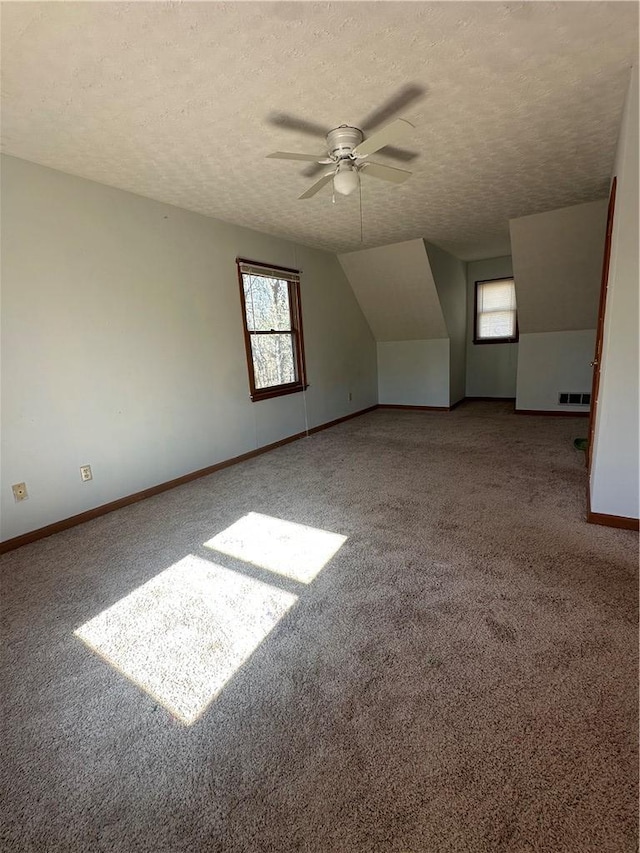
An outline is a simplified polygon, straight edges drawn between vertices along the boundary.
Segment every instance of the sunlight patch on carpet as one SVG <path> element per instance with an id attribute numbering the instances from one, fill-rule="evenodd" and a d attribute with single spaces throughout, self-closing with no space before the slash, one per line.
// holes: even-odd
<path id="1" fill-rule="evenodd" d="M 164 571 L 83 625 L 74 632 L 85 644 L 150 695 L 183 723 L 190 725 L 199 717 L 228 681 L 297 600 L 297 596 L 190 554 Z"/>
<path id="2" fill-rule="evenodd" d="M 206 542 L 204 546 L 303 583 L 310 583 L 344 543 L 348 537 L 334 533 L 257 513 L 251 512 Z"/>

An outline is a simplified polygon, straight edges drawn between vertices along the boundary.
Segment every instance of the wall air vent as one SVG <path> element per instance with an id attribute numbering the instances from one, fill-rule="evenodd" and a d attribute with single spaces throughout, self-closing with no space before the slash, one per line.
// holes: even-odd
<path id="1" fill-rule="evenodd" d="M 589 406 L 591 401 L 591 394 L 586 392 L 559 392 L 558 397 L 558 405 L 576 405 Z"/>

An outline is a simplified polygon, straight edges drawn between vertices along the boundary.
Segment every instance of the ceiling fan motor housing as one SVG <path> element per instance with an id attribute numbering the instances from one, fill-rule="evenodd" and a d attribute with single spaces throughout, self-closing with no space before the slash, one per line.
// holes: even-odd
<path id="1" fill-rule="evenodd" d="M 330 131 L 327 136 L 327 143 L 330 156 L 340 159 L 346 158 L 351 156 L 353 151 L 363 140 L 363 133 L 359 129 L 344 125 Z"/>

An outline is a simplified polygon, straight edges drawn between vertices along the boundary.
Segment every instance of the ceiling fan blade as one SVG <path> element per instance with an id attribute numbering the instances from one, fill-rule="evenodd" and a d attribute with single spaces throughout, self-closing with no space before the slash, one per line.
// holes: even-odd
<path id="1" fill-rule="evenodd" d="M 411 123 L 403 119 L 397 119 L 392 122 L 366 139 L 354 149 L 353 154 L 357 157 L 367 156 L 372 154 L 391 143 L 406 136 L 414 127 Z"/>
<path id="2" fill-rule="evenodd" d="M 267 158 L 288 160 L 303 161 L 317 163 L 323 162 L 327 158 L 322 154 L 317 155 L 313 154 L 286 152 L 275 152 L 265 156 Z"/>
<path id="3" fill-rule="evenodd" d="M 413 174 L 408 171 L 376 163 L 366 162 L 361 167 L 362 171 L 368 176 L 396 183 L 403 183 Z"/>
<path id="4" fill-rule="evenodd" d="M 304 193 L 298 199 L 307 199 L 313 196 L 325 185 L 334 178 L 334 172 L 332 172 L 324 175 L 320 180 L 315 183 Z"/>
<path id="5" fill-rule="evenodd" d="M 416 101 L 422 98 L 426 93 L 426 89 L 418 84 L 408 84 L 402 88 L 384 104 L 368 115 L 358 126 L 361 129 L 366 133 L 371 132 Z"/>
<path id="6" fill-rule="evenodd" d="M 300 119 L 285 113 L 271 113 L 268 117 L 269 123 L 274 126 L 315 136 L 325 138 L 329 130 L 315 123 Z"/>

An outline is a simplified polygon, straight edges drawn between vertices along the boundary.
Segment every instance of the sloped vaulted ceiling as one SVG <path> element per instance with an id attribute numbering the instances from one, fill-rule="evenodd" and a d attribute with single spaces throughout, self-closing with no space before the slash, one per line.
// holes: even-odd
<path id="1" fill-rule="evenodd" d="M 518 307 L 518 321 L 521 334 L 531 333 L 596 329 L 608 201 L 606 199 L 510 221 L 513 265 Z"/>
<path id="2" fill-rule="evenodd" d="M 363 312 L 377 341 L 399 341 L 447 338 L 448 334 L 424 242 L 420 239 L 402 243 L 339 255 L 339 259 L 353 289 Z"/>

